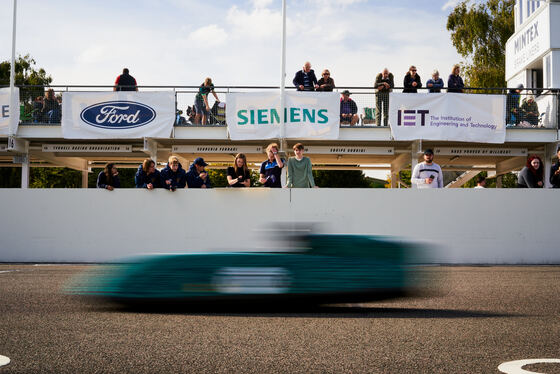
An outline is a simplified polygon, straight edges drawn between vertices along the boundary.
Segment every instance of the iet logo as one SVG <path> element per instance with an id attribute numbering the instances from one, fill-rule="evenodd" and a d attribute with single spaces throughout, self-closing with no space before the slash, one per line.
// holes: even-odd
<path id="1" fill-rule="evenodd" d="M 400 126 L 402 125 L 407 126 L 416 126 L 416 121 L 419 114 L 421 126 L 425 126 L 425 117 L 429 112 L 429 110 L 398 110 L 398 121 L 397 125 Z M 403 122 L 403 117 L 405 118 Z M 404 112 L 404 116 L 403 115 Z"/>

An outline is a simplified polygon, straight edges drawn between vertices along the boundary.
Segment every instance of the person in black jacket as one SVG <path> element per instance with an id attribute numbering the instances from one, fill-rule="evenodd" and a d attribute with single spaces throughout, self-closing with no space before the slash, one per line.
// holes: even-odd
<path id="1" fill-rule="evenodd" d="M 376 79 L 374 85 L 377 90 L 376 95 L 376 109 L 375 113 L 377 126 L 382 126 L 381 120 L 381 116 L 383 113 L 383 125 L 388 127 L 389 99 L 389 94 L 394 87 L 394 78 L 392 73 L 390 73 L 388 69 L 384 67 L 384 70 L 376 76 Z"/>
<path id="2" fill-rule="evenodd" d="M 186 188 L 186 171 L 182 167 L 177 157 L 178 156 L 169 156 L 168 163 L 165 168 L 160 171 L 161 177 L 163 183 L 163 187 L 169 190 L 174 191 L 179 188 Z"/>
<path id="3" fill-rule="evenodd" d="M 417 93 L 417 89 L 422 87 L 421 79 L 420 77 L 417 73 L 417 69 L 416 67 L 412 65 L 407 73 L 404 78 L 404 86 L 403 93 Z"/>
<path id="4" fill-rule="evenodd" d="M 543 168 L 542 161 L 539 157 L 535 155 L 529 156 L 525 167 L 521 171 L 518 176 L 518 181 L 517 188 L 543 188 Z"/>
<path id="5" fill-rule="evenodd" d="M 448 82 L 448 87 L 447 92 L 452 93 L 461 93 L 463 92 L 464 84 L 462 79 L 459 74 L 460 74 L 460 66 L 459 64 L 455 64 L 452 69 L 452 73 L 449 75 Z"/>
<path id="6" fill-rule="evenodd" d="M 134 77 L 129 74 L 129 69 L 124 67 L 123 72 L 123 73 L 116 78 L 115 85 L 113 89 L 115 91 L 138 91 L 137 83 Z"/>
<path id="7" fill-rule="evenodd" d="M 188 188 L 212 188 L 209 178 L 208 174 L 205 170 L 205 168 L 208 164 L 204 160 L 203 158 L 199 157 L 194 160 L 187 173 L 186 178 Z"/>
<path id="8" fill-rule="evenodd" d="M 294 77 L 293 82 L 294 86 L 296 87 L 298 91 L 312 91 L 316 90 L 319 86 L 318 87 L 318 82 L 313 69 L 312 71 L 310 62 L 306 62 L 303 67 L 303 69 L 297 72 Z"/>
<path id="9" fill-rule="evenodd" d="M 120 185 L 120 180 L 118 176 L 118 171 L 114 163 L 107 163 L 103 171 L 98 174 L 97 183 L 97 188 L 107 189 L 111 191 L 115 188 L 120 188 L 121 184 Z"/>
<path id="10" fill-rule="evenodd" d="M 146 188 L 150 190 L 162 187 L 161 177 L 160 172 L 156 169 L 154 160 L 149 159 L 145 159 L 141 165 L 139 165 L 138 170 L 135 176 L 135 180 L 136 188 Z"/>
<path id="11" fill-rule="evenodd" d="M 558 147 L 557 151 L 557 155 L 558 159 L 556 163 L 551 166 L 550 172 L 550 176 L 549 180 L 553 188 L 560 188 L 560 147 Z"/>

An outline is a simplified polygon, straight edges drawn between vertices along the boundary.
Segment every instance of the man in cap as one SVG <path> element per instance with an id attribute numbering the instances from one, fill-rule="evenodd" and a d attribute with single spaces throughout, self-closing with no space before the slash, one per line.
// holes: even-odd
<path id="1" fill-rule="evenodd" d="M 204 159 L 198 156 L 191 165 L 188 172 L 186 176 L 187 184 L 188 188 L 212 188 L 209 179 L 208 174 L 205 170 L 205 168 L 208 164 L 204 160 Z"/>
<path id="2" fill-rule="evenodd" d="M 356 104 L 350 97 L 351 93 L 347 90 L 342 91 L 342 96 L 340 100 L 340 124 L 349 124 L 353 126 L 357 123 L 359 119 L 357 113 L 358 109 Z"/>
<path id="3" fill-rule="evenodd" d="M 426 149 L 424 152 L 424 161 L 416 165 L 413 171 L 411 178 L 411 183 L 415 185 L 418 189 L 431 188 L 443 188 L 443 176 L 442 171 L 439 165 L 433 162 L 433 149 Z"/>

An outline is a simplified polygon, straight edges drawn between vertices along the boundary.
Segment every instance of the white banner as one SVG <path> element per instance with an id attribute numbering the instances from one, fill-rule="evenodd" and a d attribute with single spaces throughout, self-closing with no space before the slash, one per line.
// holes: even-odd
<path id="1" fill-rule="evenodd" d="M 79 139 L 112 139 L 133 138 L 137 139 L 146 137 L 161 138 L 169 138 L 175 121 L 175 98 L 173 92 L 132 92 L 121 91 L 117 92 L 64 92 L 62 108 L 62 132 L 64 138 Z"/>
<path id="2" fill-rule="evenodd" d="M 452 93 L 428 93 L 424 94 L 402 93 L 390 93 L 390 102 L 389 119 L 392 135 L 395 140 L 436 140 L 491 143 L 505 143 L 505 96 L 501 95 L 468 94 Z"/>
<path id="3" fill-rule="evenodd" d="M 339 94 L 332 92 L 296 92 L 290 91 L 285 93 L 285 103 L 284 118 L 286 125 L 286 138 L 309 139 L 338 139 L 339 131 L 340 102 Z M 227 93 L 226 120 L 231 140 L 256 140 L 278 138 L 282 136 L 280 109 L 280 92 L 253 92 L 249 93 Z"/>
<path id="4" fill-rule="evenodd" d="M 10 107 L 10 88 L 0 88 L 0 135 L 13 135 L 17 134 L 18 127 L 20 118 L 19 103 L 19 88 L 15 87 L 14 90 L 14 107 L 18 109 L 13 112 L 13 119 Z"/>

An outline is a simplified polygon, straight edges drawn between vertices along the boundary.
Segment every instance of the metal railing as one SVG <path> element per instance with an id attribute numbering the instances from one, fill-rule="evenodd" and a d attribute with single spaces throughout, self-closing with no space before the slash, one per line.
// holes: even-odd
<path id="1" fill-rule="evenodd" d="M 462 92 L 474 94 L 480 93 L 506 96 L 505 121 L 507 128 L 549 128 L 557 129 L 560 121 L 560 89 L 554 89 L 532 88 L 528 89 L 506 88 L 481 88 L 467 87 Z M 114 86 L 100 85 L 53 85 L 49 86 L 19 86 L 20 92 L 20 125 L 59 125 L 61 120 L 62 92 L 71 92 L 112 91 Z M 175 108 L 177 113 L 175 126 L 226 126 L 225 115 L 225 108 L 217 106 L 212 95 L 208 97 L 212 111 L 207 124 L 196 124 L 194 118 L 194 102 L 199 86 L 139 86 L 140 91 L 156 91 L 169 90 L 175 93 Z M 362 127 L 388 126 L 389 93 L 379 92 L 371 87 L 338 87 L 333 90 L 339 93 L 345 90 L 350 91 L 358 109 L 358 120 L 355 126 Z M 216 86 L 215 91 L 220 101 L 225 102 L 225 94 L 232 92 L 246 92 L 278 90 L 278 86 Z M 351 127 L 350 123 L 342 122 L 340 127 Z M 394 87 L 393 92 L 401 92 L 403 87 Z M 428 92 L 429 88 L 418 88 L 418 92 Z M 446 92 L 445 86 L 440 92 Z M 52 94 L 47 93 L 52 89 Z M 47 98 L 50 94 L 53 98 Z"/>

